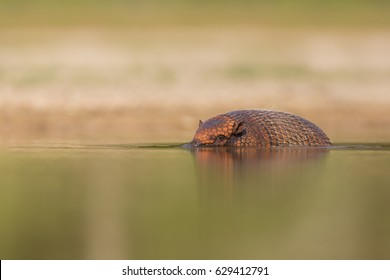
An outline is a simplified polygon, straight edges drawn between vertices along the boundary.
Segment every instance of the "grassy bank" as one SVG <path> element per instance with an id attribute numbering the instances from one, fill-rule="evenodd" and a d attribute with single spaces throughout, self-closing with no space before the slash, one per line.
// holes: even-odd
<path id="1" fill-rule="evenodd" d="M 39 29 L 3 29 L 0 33 L 1 42 L 0 51 L 0 131 L 3 142 L 28 139 L 50 140 L 93 141 L 151 142 L 184 141 L 191 138 L 199 119 L 204 119 L 226 111 L 243 108 L 264 108 L 288 111 L 310 119 L 324 129 L 334 141 L 382 141 L 390 138 L 388 111 L 390 105 L 389 88 L 390 61 L 387 53 L 390 46 L 390 33 L 383 30 L 376 31 L 352 32 L 323 29 L 247 28 L 204 28 L 162 27 L 156 28 L 134 28 L 130 30 L 57 28 Z"/>

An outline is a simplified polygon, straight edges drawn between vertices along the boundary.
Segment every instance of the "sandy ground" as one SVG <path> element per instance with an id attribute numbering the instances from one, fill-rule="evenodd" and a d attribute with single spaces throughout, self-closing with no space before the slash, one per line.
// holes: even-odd
<path id="1" fill-rule="evenodd" d="M 263 108 L 287 111 L 300 115 L 316 123 L 336 142 L 369 142 L 390 141 L 390 30 L 360 30 L 269 28 L 242 26 L 238 27 L 181 27 L 116 29 L 70 28 L 42 29 L 14 28 L 0 29 L 0 143 L 5 144 L 37 142 L 76 143 L 85 142 L 101 143 L 172 142 L 183 142 L 191 139 L 200 119 L 204 119 L 234 109 Z"/>

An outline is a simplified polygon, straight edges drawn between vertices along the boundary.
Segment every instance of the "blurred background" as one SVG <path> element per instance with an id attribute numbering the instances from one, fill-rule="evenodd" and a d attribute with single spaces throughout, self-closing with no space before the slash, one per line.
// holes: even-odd
<path id="1" fill-rule="evenodd" d="M 171 0 L 160 1 L 90 0 L 33 0 L 1 0 L 0 6 L 0 144 L 40 142 L 101 143 L 185 142 L 191 139 L 199 121 L 235 109 L 260 108 L 288 111 L 309 119 L 318 125 L 336 142 L 377 142 L 390 140 L 390 28 L 390 2 L 382 0 L 295 1 Z"/>
<path id="2" fill-rule="evenodd" d="M 260 1 L 248 0 L 145 0 L 141 1 L 103 0 L 0 0 L 0 259 L 306 259 L 389 259 L 390 247 L 390 179 L 388 175 L 390 140 L 390 1 L 370 0 L 289 0 Z M 172 148 L 175 144 L 191 140 L 199 121 L 233 109 L 264 108 L 291 112 L 310 120 L 322 128 L 335 143 L 349 143 L 349 145 L 323 150 L 308 149 L 239 151 L 225 150 L 192 151 Z"/>

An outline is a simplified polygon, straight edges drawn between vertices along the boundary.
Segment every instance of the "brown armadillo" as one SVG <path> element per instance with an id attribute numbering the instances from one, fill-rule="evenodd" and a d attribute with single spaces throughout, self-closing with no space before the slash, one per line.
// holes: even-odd
<path id="1" fill-rule="evenodd" d="M 289 113 L 266 110 L 238 110 L 219 115 L 204 122 L 200 121 L 198 129 L 195 134 L 194 139 L 190 142 L 190 146 L 231 146 L 235 147 L 248 146 L 262 147 L 285 146 L 329 146 L 333 144 L 321 129 L 314 124 L 298 116 Z"/>

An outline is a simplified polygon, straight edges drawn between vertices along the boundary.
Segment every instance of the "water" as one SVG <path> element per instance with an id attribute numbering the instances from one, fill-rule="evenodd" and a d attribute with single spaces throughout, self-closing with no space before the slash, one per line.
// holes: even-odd
<path id="1" fill-rule="evenodd" d="M 367 145 L 345 144 L 329 149 L 274 149 L 270 150 L 252 149 L 183 149 L 173 145 L 101 145 L 79 146 L 31 146 L 5 148 L 0 153 L 0 259 L 390 259 L 390 145 L 380 143 Z"/>

